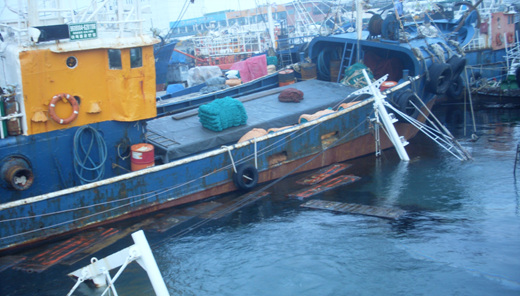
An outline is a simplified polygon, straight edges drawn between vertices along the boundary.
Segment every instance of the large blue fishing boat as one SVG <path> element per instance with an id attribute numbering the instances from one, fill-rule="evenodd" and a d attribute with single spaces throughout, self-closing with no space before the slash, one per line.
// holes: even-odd
<path id="1" fill-rule="evenodd" d="M 3 109 L 0 150 L 0 248 L 3 252 L 98 225 L 200 200 L 235 190 L 251 190 L 259 183 L 266 182 L 291 174 L 325 166 L 396 146 L 405 159 L 404 143 L 418 132 L 417 125 L 424 121 L 436 99 L 445 95 L 464 62 L 455 45 L 440 37 L 428 39 L 428 43 L 446 49 L 442 52 L 430 50 L 424 39 L 400 44 L 378 34 L 366 41 L 369 33 L 320 37 L 311 42 L 309 53 L 311 61 L 324 69 L 332 69 L 323 62 L 337 57 L 342 74 L 331 80 L 323 70 L 318 72 L 319 77 L 241 97 L 216 99 L 216 105 L 190 110 L 184 103 L 185 112 L 172 115 L 171 109 L 161 109 L 181 102 L 156 102 L 155 62 L 152 48 L 159 41 L 142 32 L 139 10 L 140 1 L 126 1 L 134 6 L 117 9 L 110 4 L 100 8 L 94 5 L 79 12 L 47 9 L 38 12 L 36 2 L 28 1 L 29 14 L 19 14 L 20 20 L 6 21 L 0 27 L 2 38 L 0 50 L 3 73 L 0 77 Z M 290 88 L 301 92 L 299 100 L 288 102 L 280 98 L 281 92 Z M 361 89 L 365 75 L 371 69 L 376 81 Z M 393 110 L 402 121 L 393 124 L 397 118 L 387 114 L 385 106 Z M 385 102 L 378 88 L 387 88 L 388 98 Z M 380 126 L 387 132 L 379 134 Z"/>

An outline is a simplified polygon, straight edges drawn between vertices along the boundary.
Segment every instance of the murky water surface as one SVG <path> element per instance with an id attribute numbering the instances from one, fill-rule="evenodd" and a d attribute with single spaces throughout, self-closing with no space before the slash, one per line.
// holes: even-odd
<path id="1" fill-rule="evenodd" d="M 468 141 L 462 124 L 450 124 L 449 128 L 473 156 L 473 161 L 460 162 L 422 136 L 416 137 L 407 148 L 412 160 L 408 165 L 399 161 L 394 151 L 385 151 L 379 160 L 371 156 L 349 162 L 354 165 L 346 172 L 362 177 L 361 181 L 312 198 L 402 209 L 409 212 L 405 218 L 395 221 L 365 216 L 341 214 L 300 208 L 301 201 L 287 199 L 286 194 L 302 188 L 294 182 L 305 175 L 291 177 L 266 190 L 274 193 L 244 209 L 178 237 L 171 233 L 164 236 L 149 234 L 156 258 L 171 295 L 484 295 L 520 295 L 520 163 L 516 179 L 513 173 L 517 146 L 520 140 L 520 112 L 512 110 L 497 110 L 477 113 L 477 129 L 480 139 L 475 142 Z M 9 270 L 0 274 L 0 295 L 65 295 L 75 284 L 65 275 L 81 266 L 56 266 L 41 274 L 30 274 Z M 119 295 L 154 295 L 146 275 L 138 265 L 132 263 L 115 284 Z M 82 284 L 75 295 L 100 295 L 101 291 Z M 130 242 L 124 241 L 103 252 L 124 248 Z M 444 121 L 449 122 L 461 114 L 450 114 Z M 471 133 L 472 126 L 468 125 L 465 132 Z"/>

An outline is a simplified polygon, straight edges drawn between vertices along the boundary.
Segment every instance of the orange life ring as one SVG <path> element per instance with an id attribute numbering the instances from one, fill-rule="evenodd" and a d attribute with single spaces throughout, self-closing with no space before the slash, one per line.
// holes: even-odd
<path id="1" fill-rule="evenodd" d="M 75 120 L 77 117 L 79 113 L 79 105 L 77 101 L 74 97 L 69 94 L 63 93 L 62 93 L 55 95 L 51 100 L 51 101 L 49 105 L 49 114 L 52 119 L 56 122 L 63 125 L 68 124 Z M 55 111 L 55 109 L 56 103 L 62 99 L 66 99 L 71 105 L 73 109 L 73 111 L 70 116 L 64 119 L 58 117 Z"/>
<path id="2" fill-rule="evenodd" d="M 496 43 L 499 47 L 500 46 L 503 44 L 502 38 L 503 38 L 501 34 L 502 33 L 497 33 L 496 36 Z"/>
<path id="3" fill-rule="evenodd" d="M 514 36 L 512 32 L 508 32 L 507 35 L 507 42 L 510 44 L 514 42 Z"/>

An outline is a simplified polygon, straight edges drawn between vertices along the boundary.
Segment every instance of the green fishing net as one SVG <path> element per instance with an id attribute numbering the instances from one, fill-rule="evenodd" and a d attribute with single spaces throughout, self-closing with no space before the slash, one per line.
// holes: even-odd
<path id="1" fill-rule="evenodd" d="M 209 103 L 199 107 L 198 112 L 199 120 L 205 128 L 215 131 L 221 131 L 228 128 L 245 124 L 248 118 L 243 104 L 238 100 L 229 97 L 225 97 L 220 99 L 216 99 Z"/>

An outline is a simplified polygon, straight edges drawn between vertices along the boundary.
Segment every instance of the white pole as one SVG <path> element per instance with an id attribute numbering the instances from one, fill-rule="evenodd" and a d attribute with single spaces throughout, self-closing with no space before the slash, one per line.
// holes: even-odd
<path id="1" fill-rule="evenodd" d="M 140 264 L 146 271 L 149 277 L 155 292 L 157 296 L 168 296 L 170 295 L 167 289 L 159 269 L 158 268 L 152 252 L 147 241 L 143 231 L 141 230 L 131 234 L 136 245 L 141 253 L 141 257 L 137 260 Z"/>
<path id="2" fill-rule="evenodd" d="M 384 99 L 379 89 L 376 88 L 372 83 L 365 70 L 362 71 L 370 89 L 371 94 L 373 94 L 374 98 L 374 106 L 379 113 L 383 124 L 388 132 L 388 135 L 390 140 L 394 146 L 401 160 L 406 161 L 410 160 L 403 143 L 394 126 L 392 120 L 389 115 L 384 105 L 383 99 Z"/>
<path id="3" fill-rule="evenodd" d="M 275 41 L 274 30 L 274 26 L 272 14 L 272 9 L 270 1 L 267 1 L 268 18 L 269 32 L 270 37 L 271 41 L 271 46 L 274 50 L 275 48 Z"/>
<path id="4" fill-rule="evenodd" d="M 363 22 L 362 18 L 363 14 L 362 5 L 362 0 L 356 0 L 356 23 L 357 39 L 360 40 L 361 40 L 362 36 L 362 28 Z"/>

